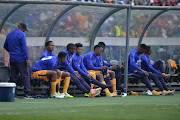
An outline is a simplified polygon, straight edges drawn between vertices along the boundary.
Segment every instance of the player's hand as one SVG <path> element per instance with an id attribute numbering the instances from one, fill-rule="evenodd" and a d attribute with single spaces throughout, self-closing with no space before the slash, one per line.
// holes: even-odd
<path id="1" fill-rule="evenodd" d="M 107 66 L 103 66 L 102 68 L 101 66 L 101 70 L 107 70 L 108 67 Z"/>
<path id="2" fill-rule="evenodd" d="M 148 72 L 143 70 L 140 71 L 144 73 L 143 74 L 147 75 L 148 76 L 149 76 Z"/>
<path id="3" fill-rule="evenodd" d="M 89 73 L 87 76 L 87 78 L 92 79 L 92 77 Z"/>
<path id="4" fill-rule="evenodd" d="M 112 67 L 111 65 L 111 70 L 116 70 L 117 68 L 116 64 L 115 66 L 114 64 Z"/>
<path id="5" fill-rule="evenodd" d="M 77 74 L 79 74 L 79 72 L 77 71 L 73 71 Z"/>
<path id="6" fill-rule="evenodd" d="M 77 73 L 76 76 L 76 78 L 80 79 L 80 77 Z"/>
<path id="7" fill-rule="evenodd" d="M 30 62 L 31 61 L 27 60 L 26 59 L 27 67 L 30 67 Z"/>
<path id="8" fill-rule="evenodd" d="M 170 74 L 168 74 L 162 73 L 162 76 L 167 79 L 168 78 L 170 77 Z"/>

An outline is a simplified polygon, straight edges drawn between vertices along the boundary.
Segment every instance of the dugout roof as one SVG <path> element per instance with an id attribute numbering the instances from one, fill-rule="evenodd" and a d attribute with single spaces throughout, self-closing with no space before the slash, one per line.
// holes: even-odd
<path id="1" fill-rule="evenodd" d="M 111 39 L 111 37 L 124 38 L 124 41 L 114 42 L 108 42 L 112 45 L 118 46 L 119 43 L 122 43 L 125 48 L 124 55 L 124 60 L 128 61 L 128 58 L 130 39 L 139 38 L 134 44 L 139 45 L 142 41 L 144 36 L 156 37 L 160 34 L 155 34 L 162 31 L 156 31 L 155 28 L 151 28 L 147 36 L 146 32 L 153 22 L 158 22 L 154 20 L 162 15 L 163 17 L 157 20 L 166 19 L 171 19 L 167 20 L 169 26 L 175 27 L 171 32 L 173 34 L 168 36 L 178 38 L 173 33 L 175 29 L 179 29 L 178 26 L 180 22 L 180 7 L 173 7 L 143 6 L 136 6 L 111 4 L 97 3 L 73 2 L 58 2 L 36 1 L 6 1 L 0 0 L 0 44 L 1 56 L 5 57 L 3 50 L 3 44 L 5 40 L 7 34 L 12 30 L 16 28 L 18 23 L 23 22 L 27 24 L 29 32 L 26 33 L 27 37 L 42 37 L 44 40 L 44 42 L 50 40 L 51 37 L 63 37 L 84 38 L 88 42 L 89 50 L 92 50 L 95 43 L 96 37 L 104 37 L 104 39 Z M 125 70 L 125 85 L 127 85 L 127 69 Z M 177 22 L 177 26 L 173 26 L 175 24 L 172 24 L 173 21 Z M 158 24 L 160 29 L 164 24 Z M 127 68 L 128 64 L 127 61 L 124 68 Z M 115 32 L 112 30 L 116 30 L 115 34 L 112 34 Z M 121 32 L 118 33 L 119 29 Z M 42 46 L 45 44 L 43 42 Z"/>

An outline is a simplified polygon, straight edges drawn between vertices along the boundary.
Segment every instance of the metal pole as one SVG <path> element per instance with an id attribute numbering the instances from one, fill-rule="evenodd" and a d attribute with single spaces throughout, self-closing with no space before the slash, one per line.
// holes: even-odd
<path id="1" fill-rule="evenodd" d="M 67 8 L 58 15 L 58 16 L 53 22 L 48 32 L 46 37 L 46 41 L 45 42 L 49 41 L 50 36 L 54 27 L 61 17 L 67 12 L 73 8 L 77 6 L 78 5 L 73 5 Z"/>
<path id="2" fill-rule="evenodd" d="M 128 52 L 129 48 L 129 41 L 130 27 L 130 22 L 131 16 L 130 18 L 131 14 L 131 9 L 129 8 L 127 8 L 127 16 L 126 31 L 126 43 L 125 58 L 125 69 L 124 84 L 124 89 L 127 94 L 128 85 L 127 87 L 128 81 L 128 56 L 129 50 Z"/>
<path id="3" fill-rule="evenodd" d="M 116 8 L 112 10 L 103 16 L 97 24 L 96 27 L 91 31 L 93 31 L 90 38 L 90 51 L 94 50 L 93 49 L 93 47 L 95 39 L 96 36 L 98 31 L 103 23 L 104 23 L 107 18 L 108 18 L 113 14 L 125 8 Z"/>

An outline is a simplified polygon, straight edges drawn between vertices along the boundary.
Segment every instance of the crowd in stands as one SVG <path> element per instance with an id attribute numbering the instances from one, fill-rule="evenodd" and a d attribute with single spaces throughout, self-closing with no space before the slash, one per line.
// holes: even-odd
<path id="1" fill-rule="evenodd" d="M 136 5 L 151 6 L 180 6 L 180 0 L 53 0 L 56 1 L 70 1 L 77 2 L 75 1 L 90 2 L 104 3 L 117 4 L 129 4 L 133 6 Z"/>
<path id="2" fill-rule="evenodd" d="M 97 23 L 102 17 L 106 13 L 100 14 L 98 14 L 103 12 L 99 10 L 99 13 L 96 13 L 95 8 L 92 8 L 91 11 L 85 10 L 85 12 L 81 12 L 75 8 L 74 7 L 74 11 L 70 11 L 63 16 L 58 22 L 54 28 L 51 35 L 53 37 L 85 37 L 89 38 L 93 30 Z M 5 37 L 7 35 L 8 31 L 11 31 L 14 27 L 13 25 L 18 23 L 19 19 L 17 18 L 22 18 L 22 22 L 26 22 L 29 27 L 31 32 L 28 32 L 27 35 L 29 37 L 46 37 L 47 33 L 53 22 L 56 18 L 62 11 L 63 9 L 55 8 L 51 7 L 54 9 L 44 10 L 34 10 L 28 11 L 28 7 L 27 12 L 21 11 L 21 9 L 11 15 L 8 20 L 6 25 L 4 26 L 2 31 L 0 35 Z M 160 16 L 155 20 L 153 22 L 149 27 L 145 35 L 145 37 L 161 37 L 165 38 L 172 37 L 180 37 L 180 15 L 177 15 L 178 11 L 171 11 Z M 125 14 L 121 13 L 124 11 L 119 11 L 118 13 L 113 15 L 110 17 L 104 22 L 97 35 L 99 37 L 125 37 L 126 35 L 126 21 Z M 147 23 L 157 12 L 149 12 L 146 14 L 142 12 L 140 10 L 132 13 L 131 18 L 131 28 L 130 37 L 133 38 L 139 38 L 144 28 Z M 103 11 L 108 12 L 109 9 L 105 10 Z M 116 21 L 119 20 L 118 22 Z"/>

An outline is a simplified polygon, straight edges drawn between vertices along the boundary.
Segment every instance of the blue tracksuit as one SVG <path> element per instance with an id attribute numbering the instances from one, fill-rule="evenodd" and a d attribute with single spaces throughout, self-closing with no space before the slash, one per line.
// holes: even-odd
<path id="1" fill-rule="evenodd" d="M 40 58 L 41 60 L 43 57 L 50 56 L 54 56 L 54 54 L 49 52 L 47 49 L 45 52 L 43 52 Z"/>
<path id="2" fill-rule="evenodd" d="M 64 70 L 62 71 L 67 71 L 74 75 L 75 77 L 76 75 L 72 66 L 72 55 L 66 50 L 62 51 L 67 53 L 67 57 L 65 63 L 60 63 L 60 66 L 58 67 L 64 67 L 68 70 Z"/>
<path id="3" fill-rule="evenodd" d="M 161 75 L 163 74 L 157 71 L 157 70 L 153 68 L 152 64 L 151 64 L 149 56 L 148 56 L 145 54 L 144 53 L 141 57 L 141 65 L 142 69 L 146 71 L 155 73 Z"/>
<path id="4" fill-rule="evenodd" d="M 104 62 L 103 57 L 102 59 L 102 55 L 97 57 L 99 58 L 98 59 L 96 65 L 97 67 L 108 66 L 108 69 L 111 70 L 111 67 L 109 67 L 113 65 L 112 64 Z"/>
<path id="5" fill-rule="evenodd" d="M 34 72 L 42 70 L 53 70 L 58 69 L 58 68 L 60 65 L 60 63 L 58 63 L 58 58 L 54 56 L 48 56 L 46 57 L 45 57 L 40 60 L 36 63 L 32 69 L 31 73 L 32 72 Z"/>
<path id="6" fill-rule="evenodd" d="M 78 53 L 74 53 L 72 57 L 72 62 L 73 68 L 77 71 L 83 76 L 87 77 L 88 73 L 89 74 L 87 70 L 84 65 L 82 56 L 77 54 Z"/>
<path id="7" fill-rule="evenodd" d="M 13 30 L 15 31 L 10 32 L 7 36 L 6 40 L 4 44 L 4 48 L 9 52 L 10 56 L 10 62 L 19 62 L 17 63 L 22 62 L 28 60 L 29 60 L 27 48 L 26 43 L 26 34 L 25 36 L 24 32 L 23 32 L 18 29 Z"/>
<path id="8" fill-rule="evenodd" d="M 94 51 L 90 51 L 92 52 L 88 52 L 85 56 L 84 55 L 83 62 L 87 70 L 101 70 L 101 67 L 97 67 L 98 63 L 97 65 L 98 57 L 99 56 L 95 56 Z"/>
<path id="9" fill-rule="evenodd" d="M 131 73 L 135 71 L 136 70 L 137 70 L 141 71 L 141 67 L 140 69 L 139 66 L 137 64 L 137 60 L 139 60 L 140 54 L 138 54 L 137 49 L 133 49 L 130 53 L 128 59 L 128 72 Z"/>

